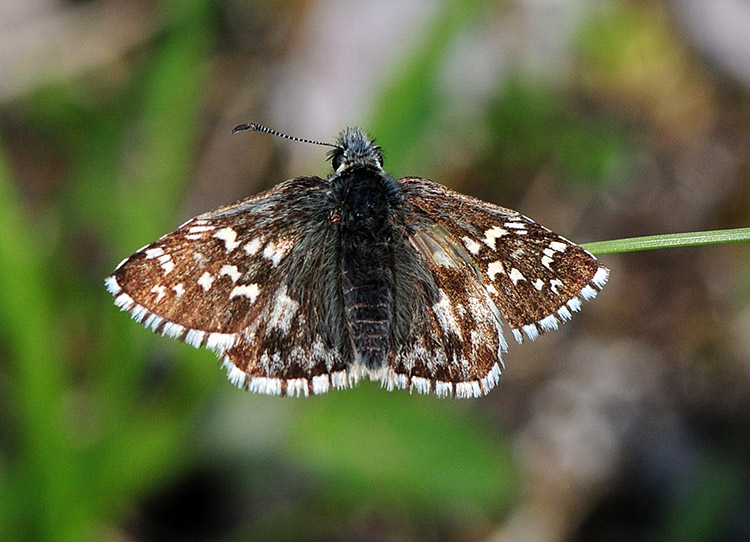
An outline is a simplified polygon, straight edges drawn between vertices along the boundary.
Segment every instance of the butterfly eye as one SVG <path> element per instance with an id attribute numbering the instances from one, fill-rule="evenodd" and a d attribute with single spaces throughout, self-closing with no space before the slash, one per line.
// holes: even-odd
<path id="1" fill-rule="evenodd" d="M 334 171 L 337 171 L 343 162 L 344 160 L 344 154 L 342 150 L 336 149 L 331 155 L 331 160 L 332 166 Z"/>

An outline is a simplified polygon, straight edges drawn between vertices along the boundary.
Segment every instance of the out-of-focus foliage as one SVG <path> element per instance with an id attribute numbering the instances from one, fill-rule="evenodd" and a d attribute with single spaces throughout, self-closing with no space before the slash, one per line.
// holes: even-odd
<path id="1" fill-rule="evenodd" d="M 330 90 L 371 76 L 366 65 L 340 61 L 358 42 L 338 50 L 332 28 L 388 16 L 382 8 L 343 2 L 174 1 L 161 3 L 54 3 L 14 27 L 0 26 L 24 52 L 41 43 L 81 46 L 102 56 L 79 54 L 47 76 L 49 58 L 24 65 L 27 84 L 0 84 L 0 435 L 0 540 L 171 539 L 422 539 L 426 540 L 595 539 L 617 531 L 630 540 L 719 540 L 748 534 L 749 487 L 750 320 L 747 252 L 741 245 L 611 257 L 612 284 L 563 330 L 507 354 L 508 372 L 490 397 L 472 401 L 449 401 L 381 391 L 374 383 L 299 401 L 257 396 L 233 389 L 214 365 L 214 355 L 151 334 L 115 309 L 101 282 L 120 259 L 171 229 L 219 193 L 230 199 L 285 179 L 285 155 L 292 144 L 257 134 L 228 135 L 238 122 L 273 118 L 273 99 L 297 83 L 289 65 L 313 43 L 337 71 Z M 527 68 L 513 42 L 548 39 L 549 28 L 536 27 L 528 4 L 476 1 L 436 3 L 416 27 L 401 30 L 389 72 L 381 75 L 362 119 L 340 118 L 340 125 L 366 124 L 385 149 L 388 170 L 417 175 L 429 170 L 438 182 L 514 207 L 578 241 L 748 225 L 748 91 L 709 72 L 660 2 L 609 2 L 565 29 L 567 66 L 542 73 Z M 485 93 L 465 92 L 475 103 L 460 120 L 453 114 L 463 86 L 472 91 L 482 78 L 452 78 L 446 66 L 478 60 L 500 65 Z M 320 172 L 320 163 L 292 175 Z"/>

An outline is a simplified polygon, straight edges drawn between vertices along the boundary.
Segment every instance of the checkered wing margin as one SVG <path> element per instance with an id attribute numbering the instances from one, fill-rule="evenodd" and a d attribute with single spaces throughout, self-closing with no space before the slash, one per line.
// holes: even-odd
<path id="1" fill-rule="evenodd" d="M 541 332 L 555 329 L 580 309 L 582 300 L 593 299 L 607 281 L 609 272 L 590 253 L 517 212 L 452 191 L 429 180 L 418 178 L 405 178 L 399 180 L 418 230 L 425 232 L 430 242 L 420 250 L 431 263 L 436 279 L 447 281 L 446 294 L 450 300 L 461 294 L 444 275 L 451 273 L 456 263 L 470 267 L 509 325 L 516 341 L 522 342 L 524 334 L 533 341 Z"/>
<path id="2" fill-rule="evenodd" d="M 326 182 L 316 177 L 302 177 L 281 184 L 267 192 L 192 219 L 173 232 L 142 248 L 121 263 L 106 282 L 116 304 L 145 326 L 160 334 L 181 340 L 196 347 L 204 346 L 218 352 L 232 383 L 261 393 L 292 395 L 325 392 L 331 387 L 347 387 L 346 339 L 336 332 L 336 326 L 326 328 L 315 312 L 338 313 L 331 305 L 337 301 L 325 288 L 308 285 L 336 284 L 324 259 L 326 246 L 332 242 L 321 225 L 326 219 L 319 203 L 327 188 Z"/>

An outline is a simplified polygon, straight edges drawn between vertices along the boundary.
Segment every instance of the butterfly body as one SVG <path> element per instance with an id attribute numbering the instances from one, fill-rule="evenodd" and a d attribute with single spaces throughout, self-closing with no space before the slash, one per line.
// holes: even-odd
<path id="1" fill-rule="evenodd" d="M 346 129 L 330 154 L 335 172 L 326 179 L 303 177 L 284 182 L 267 192 L 195 218 L 124 260 L 106 281 L 115 303 L 153 331 L 217 351 L 235 384 L 263 393 L 291 395 L 316 394 L 351 385 L 365 376 L 386 386 L 461 398 L 486 394 L 497 382 L 506 345 L 500 323 L 505 319 L 518 341 L 557 327 L 580 308 L 580 300 L 592 298 L 607 280 L 607 271 L 586 251 L 514 211 L 459 194 L 424 178 L 393 179 L 383 170 L 380 149 L 359 129 Z"/>

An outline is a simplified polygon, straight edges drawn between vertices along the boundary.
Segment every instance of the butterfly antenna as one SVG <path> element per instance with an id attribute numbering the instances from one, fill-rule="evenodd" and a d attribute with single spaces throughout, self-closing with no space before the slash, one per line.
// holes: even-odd
<path id="1" fill-rule="evenodd" d="M 291 136 L 277 131 L 257 123 L 248 123 L 246 124 L 241 124 L 237 126 L 232 130 L 232 134 L 244 131 L 257 131 L 274 135 L 294 141 L 336 148 L 340 147 L 334 144 L 313 140 Z"/>

